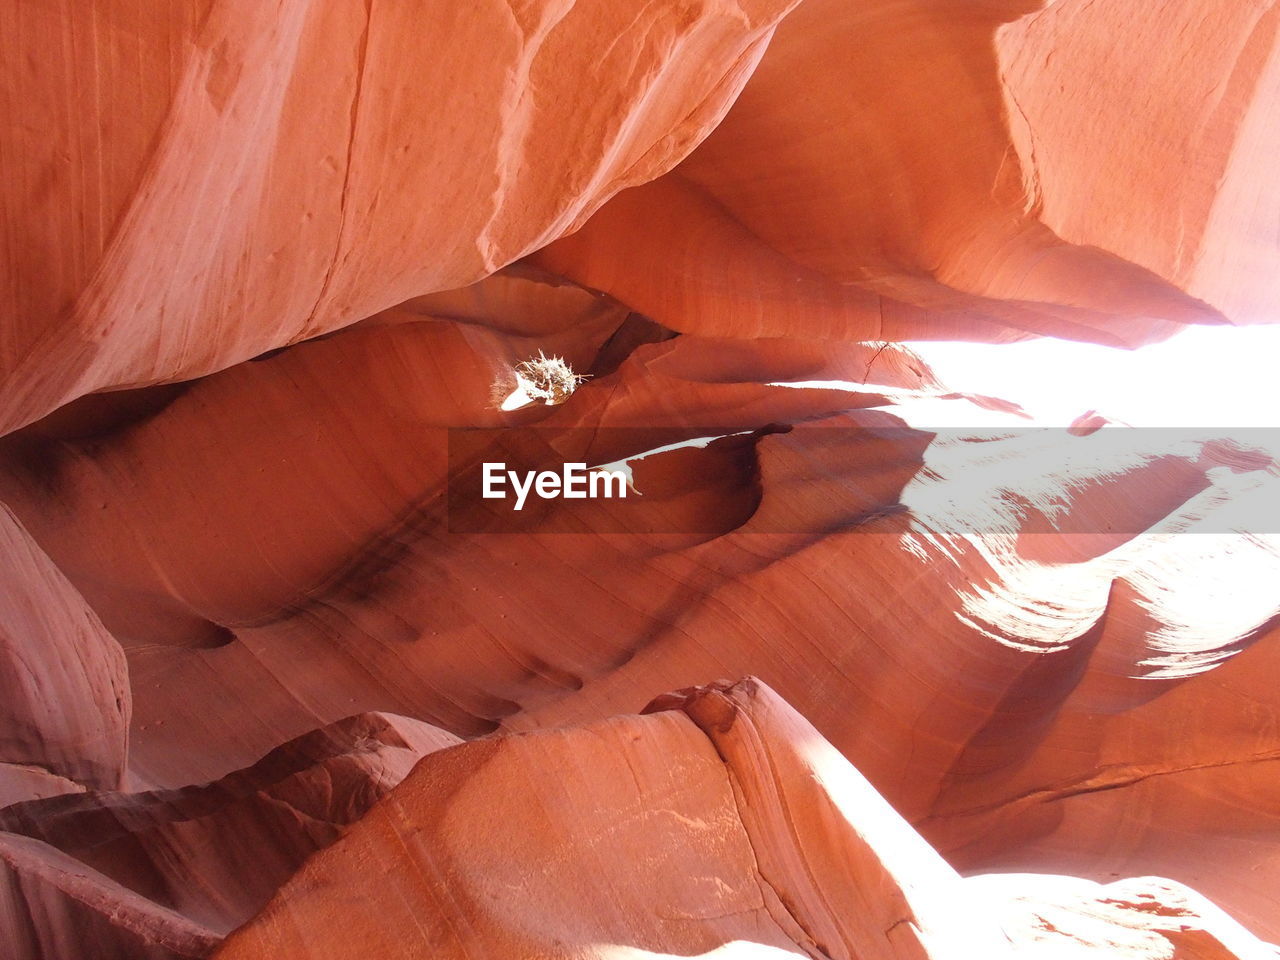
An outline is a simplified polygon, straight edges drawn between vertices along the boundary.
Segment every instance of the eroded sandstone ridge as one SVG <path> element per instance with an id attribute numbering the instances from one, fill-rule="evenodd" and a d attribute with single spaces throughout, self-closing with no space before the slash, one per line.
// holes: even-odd
<path id="1" fill-rule="evenodd" d="M 0 3 L 3 238 L 0 338 L 0 956 L 27 959 L 562 957 L 1271 957 L 1280 933 L 1280 528 L 1256 525 L 1280 499 L 1276 452 L 1211 433 L 1125 436 L 1094 410 L 1067 429 L 1029 432 L 1015 404 L 949 389 L 901 340 L 1052 337 L 1134 348 L 1195 324 L 1260 323 L 1279 317 L 1280 7 L 1257 0 L 868 0 L 397 2 L 348 0 Z M 483 457 L 626 466 L 628 501 L 536 504 L 519 522 L 453 495 Z M 522 360 L 561 356 L 582 378 L 563 404 L 508 405 Z"/>
<path id="2" fill-rule="evenodd" d="M 862 958 L 1079 957 L 1138 956 L 1263 957 L 1268 949 L 1216 909 L 1169 884 L 1138 880 L 1107 886 L 994 876 L 964 881 L 811 726 L 760 683 L 748 679 L 658 699 L 645 716 L 611 719 L 582 728 L 484 740 L 426 758 L 398 790 L 325 853 L 313 858 L 256 919 L 231 937 L 214 957 L 229 960 L 274 956 L 318 958 L 439 956 L 640 958 L 657 956 Z M 391 867 L 391 879 L 366 874 L 361 866 L 372 861 Z M 342 888 L 345 910 L 333 909 L 336 888 Z"/>

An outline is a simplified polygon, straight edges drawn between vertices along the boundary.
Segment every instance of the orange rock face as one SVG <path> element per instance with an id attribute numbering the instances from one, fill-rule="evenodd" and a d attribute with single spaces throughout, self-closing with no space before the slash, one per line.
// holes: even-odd
<path id="1" fill-rule="evenodd" d="M 403 717 L 364 715 L 350 718 L 282 745 L 252 766 L 209 784 L 177 790 L 133 794 L 96 792 L 14 804 L 0 811 L 0 874 L 7 896 L 2 925 L 16 960 L 49 956 L 140 957 L 203 957 L 229 931 L 250 918 L 309 855 L 327 844 L 402 779 L 421 756 L 459 742 L 447 733 Z"/>
<path id="2" fill-rule="evenodd" d="M 787 1 L 668 3 L 639 14 L 606 1 L 497 3 L 466 10 L 440 4 L 373 5 L 355 0 L 319 6 L 298 0 L 267 8 L 251 0 L 179 3 L 154 18 L 126 2 L 107 0 L 67 9 L 8 3 L 5 13 L 6 166 L 11 168 L 6 230 L 5 339 L 0 345 L 0 428 L 12 430 L 87 392 L 194 377 L 358 320 L 416 294 L 463 286 L 577 226 L 610 194 L 665 172 L 718 122 L 758 59 Z"/>
<path id="3" fill-rule="evenodd" d="M 146 9 L 114 0 L 59 5 L 0 0 L 3 244 L 0 329 L 0 957 L 22 960 L 392 960 L 403 957 L 967 959 L 973 957 L 1265 958 L 1280 935 L 1280 517 L 1280 445 L 1214 431 L 1128 431 L 1084 396 L 1069 428 L 1033 428 L 1014 402 L 951 390 L 902 340 L 1058 337 L 1132 348 L 1196 324 L 1259 323 L 1280 317 L 1277 10 L 1258 2 L 1035 0 L 528 2 L 481 4 L 211 0 Z M 482 464 L 618 469 L 618 499 L 532 499 L 521 513 L 476 493 Z M 532 360 L 567 364 L 559 392 L 530 393 Z"/>
<path id="4" fill-rule="evenodd" d="M 229 938 L 215 956 L 221 960 L 286 955 L 318 958 L 520 956 L 618 958 L 670 956 L 854 958 L 1052 956 L 1238 956 L 1261 955 L 1265 947 L 1214 908 L 1169 885 L 1137 880 L 1105 887 L 1055 878 L 963 880 L 889 807 L 847 761 L 766 687 L 749 680 L 661 699 L 646 717 L 618 718 L 583 728 L 480 741 L 427 758 L 396 792 L 325 853 L 312 859 L 257 918 Z M 366 875 L 361 866 L 372 861 L 389 866 L 390 877 Z M 335 910 L 334 889 L 341 887 L 345 910 Z"/>
<path id="5" fill-rule="evenodd" d="M 0 796 L 9 801 L 24 797 L 7 792 L 8 779 L 13 776 L 39 795 L 94 787 L 111 788 L 121 785 L 125 767 L 131 700 L 124 653 L 83 599 L 7 508 L 0 510 L 0 555 L 4 556 L 0 584 L 0 679 L 5 695 L 0 711 L 0 728 L 3 732 L 5 774 L 0 775 Z"/>
<path id="6" fill-rule="evenodd" d="M 1135 21 L 1117 4 L 1009 2 L 856 4 L 807 0 L 784 23 L 732 112 L 695 154 L 665 178 L 617 197 L 583 230 L 537 254 L 538 261 L 591 287 L 607 291 L 671 327 L 692 332 L 869 340 L 934 339 L 1008 340 L 1038 334 L 1132 346 L 1169 334 L 1180 323 L 1238 322 L 1273 317 L 1278 294 L 1259 258 L 1274 258 L 1276 226 L 1244 227 L 1277 205 L 1273 180 L 1258 171 L 1274 153 L 1275 15 L 1249 3 L 1210 13 L 1195 3 L 1163 3 Z M 1131 43 L 1155 48 L 1117 68 L 1115 97 L 1096 82 Z M 1205 46 L 1215 52 L 1193 72 L 1182 67 Z"/>

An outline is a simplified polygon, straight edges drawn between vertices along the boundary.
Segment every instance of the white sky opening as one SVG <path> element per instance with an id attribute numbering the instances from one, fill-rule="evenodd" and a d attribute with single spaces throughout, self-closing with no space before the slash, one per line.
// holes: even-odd
<path id="1" fill-rule="evenodd" d="M 1028 425 L 1064 426 L 1089 409 L 1133 427 L 1280 427 L 1280 325 L 1256 326 L 1193 326 L 1163 342 L 1132 350 L 1047 338 L 1005 345 L 961 342 L 910 342 L 905 345 L 923 358 L 946 386 L 957 391 L 982 394 L 1016 402 L 1034 418 Z"/>

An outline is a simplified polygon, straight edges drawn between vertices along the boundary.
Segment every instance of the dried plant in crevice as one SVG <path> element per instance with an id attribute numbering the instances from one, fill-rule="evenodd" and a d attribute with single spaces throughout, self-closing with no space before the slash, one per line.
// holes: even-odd
<path id="1" fill-rule="evenodd" d="M 564 358 L 555 355 L 548 357 L 539 351 L 538 356 L 521 361 L 514 368 L 518 387 L 530 400 L 539 400 L 548 405 L 562 404 L 587 377 L 576 373 Z"/>

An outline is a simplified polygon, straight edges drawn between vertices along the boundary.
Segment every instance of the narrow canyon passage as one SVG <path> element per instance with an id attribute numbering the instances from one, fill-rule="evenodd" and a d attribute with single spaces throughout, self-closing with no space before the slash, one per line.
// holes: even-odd
<path id="1" fill-rule="evenodd" d="M 448 0 L 89 0 L 80 4 L 0 0 L 0 272 L 0 956 L 6 960 L 398 960 L 402 958 L 968 960 L 975 957 L 1274 959 L 1280 934 L 1280 324 L 1280 7 L 1254 0 L 722 0 L 455 2 Z"/>

